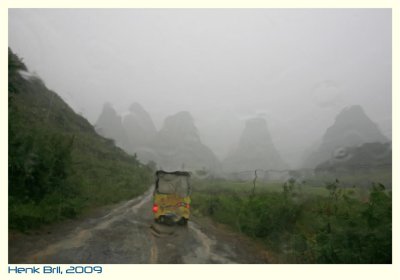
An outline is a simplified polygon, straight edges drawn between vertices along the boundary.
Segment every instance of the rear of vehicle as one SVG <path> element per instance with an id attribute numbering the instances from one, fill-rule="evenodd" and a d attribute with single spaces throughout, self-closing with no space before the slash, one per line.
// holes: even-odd
<path id="1" fill-rule="evenodd" d="M 186 225 L 190 215 L 190 209 L 191 197 L 190 199 L 191 189 L 189 180 L 190 178 L 190 173 L 182 171 L 168 172 L 160 170 L 156 172 L 156 179 L 154 197 L 153 210 L 155 221 L 163 223 L 176 223 Z"/>

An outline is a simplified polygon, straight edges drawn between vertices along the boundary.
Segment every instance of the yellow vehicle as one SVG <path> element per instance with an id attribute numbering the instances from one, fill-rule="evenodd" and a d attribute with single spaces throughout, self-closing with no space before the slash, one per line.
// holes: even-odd
<path id="1" fill-rule="evenodd" d="M 191 200 L 190 196 L 191 192 L 191 188 L 189 180 L 190 178 L 190 173 L 183 171 L 167 172 L 162 170 L 156 171 L 156 180 L 154 193 L 153 197 L 154 201 L 152 210 L 154 214 L 154 218 L 156 222 L 165 223 L 177 223 L 181 225 L 186 225 L 190 215 L 190 206 Z"/>

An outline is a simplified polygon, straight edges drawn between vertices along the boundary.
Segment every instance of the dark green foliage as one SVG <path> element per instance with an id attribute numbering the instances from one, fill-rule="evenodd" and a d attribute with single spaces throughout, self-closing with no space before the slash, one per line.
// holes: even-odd
<path id="1" fill-rule="evenodd" d="M 323 196 L 302 193 L 298 185 L 293 179 L 284 184 L 282 192 L 265 192 L 251 197 L 245 192 L 240 192 L 222 188 L 218 192 L 218 182 L 212 191 L 209 187 L 198 188 L 193 195 L 193 208 L 219 222 L 227 224 L 235 229 L 255 238 L 263 240 L 270 251 L 275 252 L 276 262 L 287 263 L 391 263 L 392 230 L 391 226 L 392 216 L 391 212 L 392 206 L 391 192 L 386 191 L 383 185 L 379 184 L 372 186 L 368 197 L 363 200 L 358 197 L 354 189 L 340 189 L 338 180 L 326 185 L 329 195 Z"/>
<path id="2" fill-rule="evenodd" d="M 8 95 L 9 135 L 9 227 L 13 229 L 26 230 L 66 218 L 73 218 L 84 210 L 90 208 L 129 199 L 144 192 L 151 182 L 152 174 L 151 169 L 138 162 L 136 158 L 126 154 L 109 140 L 97 135 L 94 129 L 85 119 L 78 115 L 55 93 L 47 89 L 39 78 L 31 78 L 25 80 L 17 70 L 27 70 L 20 59 L 9 50 L 9 91 Z"/>
<path id="3" fill-rule="evenodd" d="M 17 139 L 22 136 L 17 134 L 10 137 L 10 146 L 11 148 L 9 160 L 9 195 L 14 197 L 18 196 L 20 200 L 27 201 L 31 200 L 38 202 L 55 189 L 65 191 L 65 182 L 68 176 L 71 166 L 71 153 L 73 142 L 73 138 L 69 139 L 60 135 L 56 134 L 51 135 L 45 132 L 37 131 L 32 131 L 26 138 Z"/>
<path id="4" fill-rule="evenodd" d="M 8 88 L 9 94 L 12 93 L 16 93 L 17 91 L 17 86 L 21 84 L 23 79 L 19 74 L 18 76 L 18 71 L 23 70 L 27 70 L 26 66 L 23 63 L 16 55 L 12 53 L 11 49 L 9 47 L 8 52 Z"/>

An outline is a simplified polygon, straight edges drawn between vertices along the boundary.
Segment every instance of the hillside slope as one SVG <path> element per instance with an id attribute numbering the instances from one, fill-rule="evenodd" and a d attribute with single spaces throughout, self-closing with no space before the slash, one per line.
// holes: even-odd
<path id="1" fill-rule="evenodd" d="M 21 60 L 9 49 L 9 85 L 8 96 L 9 140 L 9 228 L 14 229 L 24 230 L 65 218 L 76 216 L 84 210 L 90 208 L 129 199 L 142 193 L 149 185 L 152 179 L 151 170 L 142 164 L 134 157 L 128 155 L 119 148 L 115 146 L 113 141 L 99 136 L 88 121 L 76 113 L 54 92 L 48 89 L 40 79 L 30 74 Z"/>

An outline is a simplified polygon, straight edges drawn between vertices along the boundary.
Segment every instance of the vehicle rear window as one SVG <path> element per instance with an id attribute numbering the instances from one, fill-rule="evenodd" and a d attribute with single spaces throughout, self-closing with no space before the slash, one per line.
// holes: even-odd
<path id="1" fill-rule="evenodd" d="M 175 193 L 182 197 L 184 197 L 188 195 L 189 191 L 189 187 L 188 180 L 187 176 L 178 175 L 174 174 L 160 174 L 159 176 L 158 187 L 158 192 L 161 193 L 167 194 L 171 194 Z"/>

